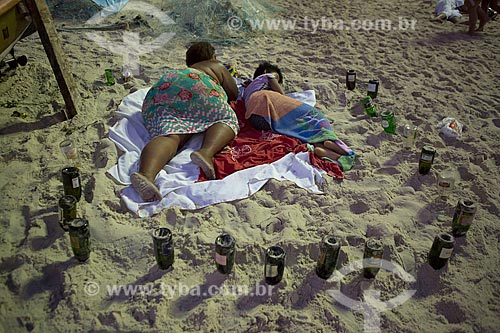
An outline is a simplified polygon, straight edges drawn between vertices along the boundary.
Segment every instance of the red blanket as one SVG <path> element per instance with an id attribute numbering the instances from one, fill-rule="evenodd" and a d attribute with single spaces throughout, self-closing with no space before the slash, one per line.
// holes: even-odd
<path id="1" fill-rule="evenodd" d="M 245 106 L 242 100 L 231 103 L 238 117 L 240 128 L 240 132 L 234 140 L 219 153 L 214 156 L 214 163 L 217 179 L 221 179 L 237 171 L 263 164 L 269 164 L 278 160 L 291 152 L 295 153 L 307 151 L 307 145 L 300 140 L 268 131 L 261 131 L 254 129 L 250 123 L 245 118 Z M 309 156 L 312 165 L 326 171 L 331 176 L 338 179 L 343 179 L 344 175 L 339 166 L 335 163 L 323 160 L 319 158 L 310 151 Z M 201 170 L 198 181 L 203 181 L 207 179 Z"/>

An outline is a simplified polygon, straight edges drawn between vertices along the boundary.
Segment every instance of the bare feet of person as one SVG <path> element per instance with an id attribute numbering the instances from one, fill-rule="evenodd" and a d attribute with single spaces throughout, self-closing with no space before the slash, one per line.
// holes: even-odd
<path id="1" fill-rule="evenodd" d="M 215 180 L 216 178 L 215 170 L 213 164 L 212 159 L 207 157 L 203 156 L 203 154 L 198 151 L 196 151 L 191 153 L 190 157 L 193 163 L 199 166 L 203 171 L 206 177 L 211 180 Z"/>
<path id="2" fill-rule="evenodd" d="M 155 184 L 149 180 L 143 175 L 137 172 L 136 172 L 131 175 L 131 180 L 133 188 L 134 188 L 145 202 L 150 202 L 162 200 L 162 196 Z"/>
<path id="3" fill-rule="evenodd" d="M 323 143 L 324 148 L 326 148 L 336 153 L 342 155 L 347 153 L 338 145 L 333 141 L 331 140 L 325 140 Z"/>
<path id="4" fill-rule="evenodd" d="M 442 23 L 446 20 L 446 16 L 445 14 L 441 14 L 431 19 L 431 21 L 438 22 L 438 23 Z"/>
<path id="5" fill-rule="evenodd" d="M 332 160 L 337 160 L 341 155 L 331 150 L 321 147 L 315 147 L 314 152 L 315 155 L 321 158 L 325 158 L 325 157 Z"/>

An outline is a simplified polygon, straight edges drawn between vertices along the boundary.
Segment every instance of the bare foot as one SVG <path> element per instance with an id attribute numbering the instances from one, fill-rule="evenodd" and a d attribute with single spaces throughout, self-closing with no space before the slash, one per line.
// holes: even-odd
<path id="1" fill-rule="evenodd" d="M 193 163 L 197 165 L 202 169 L 205 174 L 206 177 L 211 180 L 215 180 L 216 178 L 215 170 L 211 159 L 208 159 L 204 156 L 198 151 L 196 151 L 191 153 L 190 157 Z"/>
<path id="2" fill-rule="evenodd" d="M 479 27 L 475 30 L 478 32 L 483 32 L 484 30 L 484 26 L 486 25 L 487 21 L 485 22 L 480 22 Z"/>
<path id="3" fill-rule="evenodd" d="M 445 14 L 441 14 L 431 19 L 431 21 L 442 23 L 445 21 L 446 17 L 446 15 Z"/>
<path id="4" fill-rule="evenodd" d="M 131 175 L 131 180 L 133 188 L 134 188 L 145 202 L 150 202 L 162 200 L 162 196 L 155 184 L 147 179 L 145 176 L 137 172 L 136 172 Z"/>

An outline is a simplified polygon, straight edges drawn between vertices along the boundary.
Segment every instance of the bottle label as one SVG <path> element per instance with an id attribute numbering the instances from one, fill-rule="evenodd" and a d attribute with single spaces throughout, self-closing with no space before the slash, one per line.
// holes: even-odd
<path id="1" fill-rule="evenodd" d="M 78 177 L 74 178 L 72 180 L 72 186 L 73 188 L 77 188 L 81 185 L 79 185 L 79 181 Z"/>
<path id="2" fill-rule="evenodd" d="M 326 252 L 322 251 L 319 258 L 318 259 L 318 263 L 319 265 L 323 265 L 325 263 L 326 257 Z"/>
<path id="3" fill-rule="evenodd" d="M 384 128 L 388 128 L 389 126 L 389 122 L 387 120 L 383 120 L 382 123 L 382 127 Z"/>
<path id="4" fill-rule="evenodd" d="M 450 258 L 453 250 L 453 248 L 442 248 L 441 252 L 440 253 L 439 258 L 446 259 Z"/>
<path id="5" fill-rule="evenodd" d="M 221 255 L 217 253 L 215 255 L 215 259 L 216 263 L 220 265 L 225 266 L 227 265 L 227 256 Z"/>
<path id="6" fill-rule="evenodd" d="M 350 82 L 354 82 L 355 80 L 355 75 L 348 75 L 348 81 Z"/>
<path id="7" fill-rule="evenodd" d="M 426 154 L 422 154 L 422 155 L 421 159 L 425 161 L 431 161 L 433 157 L 432 155 Z"/>
<path id="8" fill-rule="evenodd" d="M 278 276 L 278 266 L 274 265 L 266 265 L 265 272 L 265 277 L 273 278 L 274 277 Z"/>
<path id="9" fill-rule="evenodd" d="M 451 183 L 447 181 L 440 181 L 438 184 L 439 187 L 445 188 L 449 188 L 451 187 Z"/>
<path id="10" fill-rule="evenodd" d="M 457 222 L 458 225 L 467 226 L 471 225 L 474 217 L 474 214 L 465 213 L 463 212 L 458 213 Z"/>
<path id="11" fill-rule="evenodd" d="M 365 258 L 366 263 L 366 267 L 380 267 L 381 263 L 381 258 L 375 257 Z"/>
<path id="12" fill-rule="evenodd" d="M 368 86 L 368 91 L 373 92 L 377 91 L 376 90 L 376 87 L 377 85 L 373 83 L 369 83 Z"/>
<path id="13" fill-rule="evenodd" d="M 80 247 L 79 242 L 79 238 L 74 236 L 71 236 L 70 239 L 70 241 L 72 248 L 77 249 L 81 248 Z"/>

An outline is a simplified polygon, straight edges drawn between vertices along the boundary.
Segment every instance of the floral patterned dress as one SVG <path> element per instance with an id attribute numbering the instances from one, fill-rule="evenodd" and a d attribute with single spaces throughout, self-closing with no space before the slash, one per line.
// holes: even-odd
<path id="1" fill-rule="evenodd" d="M 239 130 L 237 115 L 227 102 L 227 96 L 222 87 L 211 77 L 202 71 L 190 68 L 171 70 L 164 75 L 148 92 L 143 103 L 142 112 L 145 126 L 152 138 L 172 134 L 191 134 L 203 132 L 216 123 L 221 122 L 227 125 L 237 134 Z"/>

